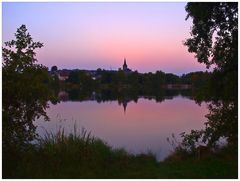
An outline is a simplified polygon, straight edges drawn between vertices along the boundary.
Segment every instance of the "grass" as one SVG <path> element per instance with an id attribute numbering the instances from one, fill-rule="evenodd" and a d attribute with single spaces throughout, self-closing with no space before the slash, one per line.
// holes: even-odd
<path id="1" fill-rule="evenodd" d="M 162 162 L 158 162 L 152 154 L 147 154 L 133 155 L 128 153 L 123 149 L 114 149 L 112 148 L 101 140 L 92 136 L 83 129 L 78 135 L 75 128 L 74 133 L 67 136 L 64 134 L 64 130 L 59 131 L 57 134 L 47 133 L 45 137 L 40 139 L 38 144 L 29 148 L 23 152 L 19 153 L 20 155 L 17 160 L 11 159 L 11 155 L 3 152 L 3 178 L 87 178 L 237 178 L 238 176 L 237 152 L 235 152 L 231 149 L 223 149 L 219 152 L 199 160 L 194 157 L 186 157 L 177 152 L 173 154 L 169 158 Z"/>

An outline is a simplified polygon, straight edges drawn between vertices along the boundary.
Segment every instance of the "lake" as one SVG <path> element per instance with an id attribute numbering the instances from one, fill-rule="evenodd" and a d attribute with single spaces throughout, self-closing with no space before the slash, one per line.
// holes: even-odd
<path id="1" fill-rule="evenodd" d="M 180 133 L 184 132 L 188 132 L 192 129 L 200 129 L 204 127 L 204 123 L 206 120 L 205 116 L 208 112 L 206 103 L 196 104 L 195 101 L 185 96 L 179 95 L 170 97 L 165 96 L 163 101 L 157 102 L 154 98 L 148 97 L 139 97 L 136 101 L 130 100 L 120 101 L 114 100 L 101 102 L 94 100 L 71 101 L 71 100 L 62 101 L 55 105 L 51 104 L 47 111 L 48 116 L 50 117 L 51 121 L 47 122 L 41 120 L 36 121 L 38 135 L 43 136 L 46 131 L 56 132 L 61 127 L 68 133 L 73 132 L 75 123 L 79 130 L 83 127 L 93 135 L 103 140 L 114 148 L 124 148 L 129 152 L 134 154 L 151 152 L 156 155 L 158 160 L 163 160 L 173 151 L 173 147 L 167 142 L 167 138 L 174 134 L 178 142 L 181 141 Z"/>

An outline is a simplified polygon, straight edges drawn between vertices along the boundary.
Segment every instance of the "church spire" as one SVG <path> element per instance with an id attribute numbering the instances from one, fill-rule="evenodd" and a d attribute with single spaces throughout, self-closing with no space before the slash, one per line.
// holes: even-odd
<path id="1" fill-rule="evenodd" d="M 126 58 L 124 58 L 123 70 L 125 71 L 129 68 L 127 68 Z"/>

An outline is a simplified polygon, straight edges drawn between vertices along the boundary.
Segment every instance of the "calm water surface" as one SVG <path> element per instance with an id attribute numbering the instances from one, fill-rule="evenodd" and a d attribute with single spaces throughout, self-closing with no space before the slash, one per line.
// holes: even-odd
<path id="1" fill-rule="evenodd" d="M 137 102 L 132 101 L 125 104 L 119 104 L 118 101 L 111 101 L 99 103 L 93 100 L 79 102 L 75 101 L 75 102 L 70 101 L 62 102 L 56 105 L 51 104 L 47 112 L 51 120 L 49 123 L 42 120 L 35 122 L 38 126 L 37 131 L 40 135 L 44 135 L 45 131 L 49 131 L 56 132 L 60 127 L 64 128 L 66 132 L 73 132 L 74 125 L 75 123 L 80 130 L 83 126 L 95 136 L 107 142 L 111 146 L 115 148 L 123 148 L 132 153 L 145 153 L 149 151 L 155 154 L 158 160 L 162 160 L 168 156 L 174 148 L 167 142 L 166 138 L 174 134 L 180 142 L 181 140 L 179 134 L 183 132 L 187 132 L 193 129 L 199 129 L 204 127 L 204 123 L 206 120 L 205 116 L 208 112 L 205 102 L 198 106 L 194 101 L 182 96 L 177 96 L 172 99 L 165 99 L 162 103 L 157 102 L 153 99 L 151 100 L 143 98 L 139 98 Z"/>

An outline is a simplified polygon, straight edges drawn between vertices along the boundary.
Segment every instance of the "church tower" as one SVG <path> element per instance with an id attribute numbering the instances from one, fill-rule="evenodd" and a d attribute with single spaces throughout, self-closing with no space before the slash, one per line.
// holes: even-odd
<path id="1" fill-rule="evenodd" d="M 124 58 L 123 71 L 127 71 L 128 69 L 126 61 L 126 58 Z"/>

